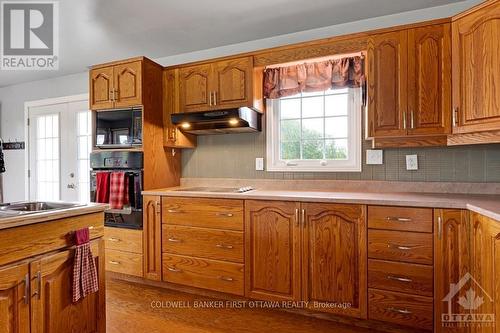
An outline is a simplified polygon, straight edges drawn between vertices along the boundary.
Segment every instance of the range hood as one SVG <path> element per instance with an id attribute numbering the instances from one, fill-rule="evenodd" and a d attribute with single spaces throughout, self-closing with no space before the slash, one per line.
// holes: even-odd
<path id="1" fill-rule="evenodd" d="M 255 109 L 247 107 L 240 107 L 231 109 L 200 112 L 181 113 L 173 114 L 171 116 L 172 123 L 179 128 L 182 132 L 199 135 L 214 134 L 241 133 L 256 132 L 261 131 L 262 116 L 261 112 Z"/>

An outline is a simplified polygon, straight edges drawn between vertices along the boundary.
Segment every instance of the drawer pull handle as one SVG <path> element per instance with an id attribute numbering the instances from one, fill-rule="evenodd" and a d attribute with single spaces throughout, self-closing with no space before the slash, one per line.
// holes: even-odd
<path id="1" fill-rule="evenodd" d="M 407 283 L 413 282 L 413 280 L 408 278 L 395 276 L 391 275 L 387 275 L 387 279 L 392 280 L 394 280 L 402 282 L 409 282 Z"/>
<path id="2" fill-rule="evenodd" d="M 94 228 L 94 226 L 89 226 L 88 228 L 89 230 L 93 230 Z"/>
<path id="3" fill-rule="evenodd" d="M 230 277 L 224 276 L 220 276 L 219 279 L 225 281 L 231 282 L 235 280 L 234 279 Z"/>
<path id="4" fill-rule="evenodd" d="M 182 240 L 171 237 L 172 238 L 168 238 L 169 243 L 170 242 L 177 243 L 181 243 L 182 241 Z"/>
<path id="5" fill-rule="evenodd" d="M 177 273 L 182 272 L 182 270 L 174 267 L 167 266 L 167 268 L 170 272 L 174 272 Z"/>
<path id="6" fill-rule="evenodd" d="M 388 311 L 401 314 L 407 315 L 412 314 L 412 311 L 410 311 L 407 309 L 403 309 L 392 307 L 390 307 L 386 309 L 388 310 Z"/>
<path id="7" fill-rule="evenodd" d="M 108 261 L 109 263 L 115 265 L 119 265 L 122 264 L 118 261 L 115 261 L 112 260 Z"/>
<path id="8" fill-rule="evenodd" d="M 229 249 L 233 249 L 233 246 L 232 245 L 216 244 L 216 247 L 219 248 Z"/>
<path id="9" fill-rule="evenodd" d="M 170 213 L 184 213 L 183 211 L 179 210 L 172 209 L 168 209 L 167 212 Z"/>
<path id="10" fill-rule="evenodd" d="M 413 249 L 415 247 L 413 246 L 407 246 L 392 244 L 388 244 L 388 248 L 395 248 L 400 250 L 404 250 L 404 251 Z"/>
<path id="11" fill-rule="evenodd" d="M 386 219 L 387 221 L 396 222 L 410 222 L 413 220 L 410 218 L 399 217 L 391 216 L 387 216 Z"/>
<path id="12" fill-rule="evenodd" d="M 115 242 L 120 242 L 121 240 L 117 238 L 111 237 L 107 239 L 108 241 Z"/>
<path id="13" fill-rule="evenodd" d="M 229 213 L 220 212 L 216 213 L 216 216 L 225 217 L 232 217 L 234 216 L 233 213 Z"/>

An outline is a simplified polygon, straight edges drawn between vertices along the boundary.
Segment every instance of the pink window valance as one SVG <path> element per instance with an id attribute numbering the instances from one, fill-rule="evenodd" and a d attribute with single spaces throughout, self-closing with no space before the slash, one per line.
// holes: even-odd
<path id="1" fill-rule="evenodd" d="M 353 87 L 362 87 L 365 81 L 364 66 L 364 57 L 360 56 L 348 57 L 308 63 L 296 64 L 288 66 L 267 68 L 264 72 L 264 97 L 274 99 L 294 95 L 303 92 L 311 92 L 331 89 Z"/>

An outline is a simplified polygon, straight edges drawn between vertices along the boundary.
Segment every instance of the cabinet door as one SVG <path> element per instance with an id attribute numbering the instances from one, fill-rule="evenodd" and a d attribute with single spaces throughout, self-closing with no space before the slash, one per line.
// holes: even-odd
<path id="1" fill-rule="evenodd" d="M 214 68 L 214 73 L 217 86 L 214 98 L 214 106 L 219 107 L 226 108 L 246 106 L 252 106 L 253 62 L 252 56 L 244 58 L 222 61 L 213 64 Z"/>
<path id="2" fill-rule="evenodd" d="M 142 60 L 114 66 L 114 90 L 115 106 L 116 108 L 142 105 Z"/>
<path id="3" fill-rule="evenodd" d="M 105 299 L 104 260 L 104 245 L 102 240 L 92 242 L 92 251 L 97 263 L 99 278 L 99 292 L 88 295 L 77 303 L 72 303 L 72 283 L 74 250 L 67 250 L 46 256 L 30 264 L 31 288 L 31 333 L 67 332 L 91 333 L 98 332 L 105 332 Z"/>
<path id="4" fill-rule="evenodd" d="M 180 107 L 180 112 L 192 112 L 209 110 L 212 106 L 212 94 L 215 90 L 213 80 L 212 68 L 210 64 L 181 68 L 179 71 Z"/>
<path id="5" fill-rule="evenodd" d="M 0 268 L 0 332 L 9 333 L 30 333 L 29 299 L 29 265 L 26 263 L 20 263 L 10 266 Z"/>
<path id="6" fill-rule="evenodd" d="M 456 119 L 457 123 L 453 130 L 454 133 L 460 133 L 500 129 L 500 2 L 491 0 L 490 4 L 457 19 L 452 23 L 453 65 L 453 107 L 457 110 Z"/>
<path id="7" fill-rule="evenodd" d="M 369 136 L 376 137 L 397 137 L 406 135 L 407 91 L 407 52 L 408 32 L 407 34 L 407 30 L 376 35 L 369 38 L 368 43 L 368 96 Z"/>
<path id="8" fill-rule="evenodd" d="M 299 300 L 301 287 L 300 276 L 300 229 L 298 216 L 300 204 L 295 202 L 259 201 L 245 201 L 245 235 L 246 239 L 245 260 L 246 277 L 245 282 L 246 296 L 248 297 L 266 300 Z"/>
<path id="9" fill-rule="evenodd" d="M 90 90 L 90 109 L 93 110 L 108 109 L 113 108 L 114 104 L 112 97 L 113 81 L 113 67 L 106 67 L 102 68 L 94 69 L 90 71 Z"/>
<path id="10" fill-rule="evenodd" d="M 463 327 L 458 327 L 457 323 L 443 323 L 442 316 L 451 314 L 462 314 L 469 313 L 456 301 L 460 297 L 465 296 L 466 288 L 460 291 L 456 298 L 449 303 L 445 301 L 452 285 L 458 283 L 470 270 L 470 256 L 469 233 L 470 227 L 468 217 L 468 211 L 460 210 L 447 210 L 437 209 L 435 212 L 435 231 L 434 252 L 435 264 L 434 268 L 435 280 L 434 290 L 435 300 L 435 332 L 467 332 L 467 328 Z"/>
<path id="11" fill-rule="evenodd" d="M 144 267 L 144 277 L 153 280 L 161 281 L 161 197 L 157 196 L 143 196 L 143 203 L 144 210 L 143 217 L 143 221 Z"/>
<path id="12" fill-rule="evenodd" d="M 305 219 L 304 223 L 305 231 L 304 237 L 303 276 L 303 293 L 306 301 L 328 304 L 350 304 L 350 307 L 321 307 L 314 310 L 326 311 L 338 314 L 363 318 L 367 318 L 367 280 L 366 215 L 364 206 L 358 205 L 307 203 L 302 206 L 304 211 Z"/>
<path id="13" fill-rule="evenodd" d="M 409 116 L 408 133 L 411 135 L 444 134 L 451 132 L 451 28 L 449 23 L 441 25 L 433 25 L 409 30 L 408 53 L 408 110 Z"/>
<path id="14" fill-rule="evenodd" d="M 471 306 L 471 312 L 483 318 L 488 314 L 492 322 L 488 323 L 480 323 L 473 325 L 471 331 L 475 333 L 496 333 L 500 332 L 500 271 L 499 263 L 500 261 L 500 222 L 488 218 L 475 213 L 471 213 L 472 230 L 471 239 L 471 273 L 473 280 L 469 281 L 471 290 L 475 293 L 474 297 L 469 293 L 466 305 Z"/>

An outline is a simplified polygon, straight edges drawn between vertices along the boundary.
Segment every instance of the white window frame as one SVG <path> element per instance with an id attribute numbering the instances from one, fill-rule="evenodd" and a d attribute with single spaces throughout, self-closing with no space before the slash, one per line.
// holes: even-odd
<path id="1" fill-rule="evenodd" d="M 349 97 L 348 109 L 348 159 L 344 160 L 280 160 L 280 138 L 279 99 L 267 99 L 266 104 L 266 167 L 267 171 L 286 172 L 362 172 L 362 123 L 361 119 L 362 109 L 362 92 L 361 88 L 348 88 Z"/>

